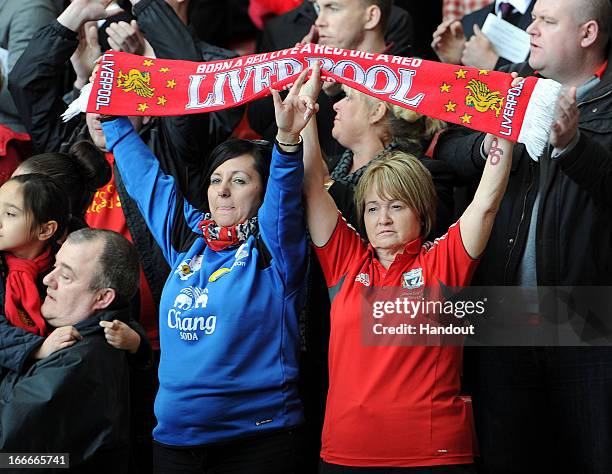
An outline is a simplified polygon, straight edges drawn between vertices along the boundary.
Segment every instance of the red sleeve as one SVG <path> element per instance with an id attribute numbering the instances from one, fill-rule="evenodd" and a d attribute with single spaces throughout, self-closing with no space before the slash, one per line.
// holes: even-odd
<path id="1" fill-rule="evenodd" d="M 469 284 L 474 271 L 478 265 L 479 259 L 474 259 L 469 255 L 464 246 L 461 236 L 459 220 L 456 223 L 450 226 L 446 234 L 432 242 L 427 242 L 428 249 L 423 257 L 425 265 L 430 276 L 430 281 L 439 280 L 446 286 L 465 286 Z"/>
<path id="2" fill-rule="evenodd" d="M 315 246 L 315 250 L 325 276 L 328 287 L 333 287 L 347 274 L 351 263 L 358 259 L 367 252 L 367 247 L 365 243 L 354 228 L 349 225 L 339 212 L 336 226 L 329 240 L 324 246 L 320 247 Z"/>

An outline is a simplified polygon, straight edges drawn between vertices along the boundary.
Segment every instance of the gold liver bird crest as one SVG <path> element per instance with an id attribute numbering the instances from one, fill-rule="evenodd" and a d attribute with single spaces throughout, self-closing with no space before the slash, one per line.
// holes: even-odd
<path id="1" fill-rule="evenodd" d="M 495 113 L 496 118 L 501 114 L 503 107 L 504 99 L 499 91 L 491 91 L 485 83 L 472 78 L 465 88 L 469 90 L 464 103 L 468 106 L 473 107 L 479 112 L 483 113 L 493 109 Z"/>
<path id="2" fill-rule="evenodd" d="M 136 69 L 131 69 L 127 74 L 123 74 L 121 70 L 118 72 L 117 86 L 125 92 L 134 92 L 138 95 L 144 98 L 152 98 L 154 93 L 154 88 L 150 87 L 150 73 L 146 72 L 142 72 Z"/>

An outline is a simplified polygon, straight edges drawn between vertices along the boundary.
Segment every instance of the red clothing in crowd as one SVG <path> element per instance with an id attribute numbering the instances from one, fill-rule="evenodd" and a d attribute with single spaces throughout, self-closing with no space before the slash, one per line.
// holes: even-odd
<path id="1" fill-rule="evenodd" d="M 113 171 L 111 179 L 106 186 L 97 191 L 86 213 L 86 223 L 93 228 L 111 230 L 119 233 L 125 237 L 131 242 L 132 240 L 121 206 L 120 198 L 116 188 L 113 165 L 115 157 L 110 153 L 104 154 Z M 159 332 L 157 311 L 150 288 L 141 266 L 140 273 L 140 323 L 145 330 L 154 350 L 159 350 Z"/>
<path id="2" fill-rule="evenodd" d="M 407 467 L 473 463 L 473 451 L 469 407 L 460 396 L 460 376 L 462 347 L 384 346 L 365 346 L 362 341 L 361 318 L 363 290 L 365 286 L 402 286 L 402 282 L 409 282 L 408 288 L 435 287 L 439 281 L 448 286 L 462 286 L 468 283 L 477 264 L 464 249 L 458 223 L 450 227 L 448 233 L 433 243 L 423 245 L 420 239 L 410 242 L 387 270 L 381 265 L 374 252 L 340 216 L 330 241 L 316 251 L 332 294 L 340 286 L 332 302 L 329 356 L 329 388 L 322 439 L 321 457 L 327 463 L 351 466 Z"/>
<path id="3" fill-rule="evenodd" d="M 250 0 L 249 4 L 248 13 L 255 26 L 263 31 L 264 23 L 270 17 L 281 15 L 295 8 L 302 3 L 302 0 Z"/>
<path id="4" fill-rule="evenodd" d="M 31 155 L 31 141 L 29 135 L 25 133 L 19 133 L 14 131 L 10 128 L 0 124 L 0 185 L 7 181 L 20 163 Z"/>
<path id="5" fill-rule="evenodd" d="M 443 20 L 456 19 L 460 20 L 462 18 L 466 15 L 472 12 L 480 9 L 492 3 L 492 0 L 443 0 Z"/>

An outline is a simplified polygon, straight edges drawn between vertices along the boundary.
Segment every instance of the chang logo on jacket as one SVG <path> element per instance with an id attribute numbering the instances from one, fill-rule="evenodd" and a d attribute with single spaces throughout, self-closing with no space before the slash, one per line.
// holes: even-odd
<path id="1" fill-rule="evenodd" d="M 216 316 L 204 314 L 208 304 L 209 294 L 208 289 L 189 286 L 180 290 L 179 294 L 175 297 L 172 308 L 168 310 L 167 317 L 167 324 L 168 328 L 177 331 L 181 340 L 188 341 L 198 341 L 202 335 L 209 335 L 213 334 L 216 328 Z"/>
<path id="2" fill-rule="evenodd" d="M 200 308 L 205 309 L 208 301 L 208 289 L 206 288 L 202 289 L 189 286 L 189 287 L 181 289 L 174 302 L 173 307 L 185 311 L 187 311 L 193 308 Z"/>
<path id="3" fill-rule="evenodd" d="M 407 289 L 413 289 L 418 288 L 424 285 L 424 280 L 423 275 L 422 268 L 416 268 L 418 269 L 413 269 L 408 272 L 402 274 L 402 288 Z"/>
<path id="4" fill-rule="evenodd" d="M 174 273 L 176 275 L 178 275 L 181 280 L 187 280 L 197 272 L 201 269 L 203 255 L 195 255 L 193 258 L 187 259 L 182 262 L 178 266 Z"/>

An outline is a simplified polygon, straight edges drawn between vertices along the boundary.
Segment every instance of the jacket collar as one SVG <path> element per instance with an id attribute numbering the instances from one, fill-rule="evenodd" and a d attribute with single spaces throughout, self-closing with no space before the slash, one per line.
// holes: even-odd
<path id="1" fill-rule="evenodd" d="M 612 84 L 612 39 L 608 46 L 608 53 L 604 71 L 596 71 L 600 74 L 601 84 L 601 88 L 604 89 L 609 90 Z"/>
<path id="2" fill-rule="evenodd" d="M 600 75 L 600 82 L 594 87 L 582 98 L 580 102 L 586 102 L 610 93 L 612 90 L 612 69 L 611 65 L 612 53 L 612 48 L 609 44 L 608 51 L 608 55 L 607 64 L 604 71 L 600 70 L 596 73 Z"/>
<path id="3" fill-rule="evenodd" d="M 396 255 L 392 264 L 389 270 L 393 267 L 399 264 L 404 267 L 406 263 L 411 262 L 420 254 L 422 246 L 423 241 L 420 237 L 407 243 L 404 247 L 403 252 Z M 377 259 L 376 252 L 371 243 L 368 243 L 368 251 L 373 259 L 379 260 Z"/>
<path id="4" fill-rule="evenodd" d="M 129 307 L 124 307 L 116 310 L 110 310 L 97 312 L 86 319 L 78 323 L 74 326 L 81 335 L 85 336 L 97 333 L 103 331 L 103 328 L 99 326 L 100 321 L 112 321 L 116 319 L 126 323 L 129 319 Z"/>

